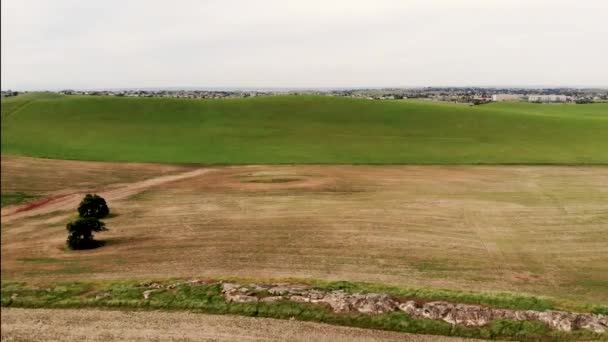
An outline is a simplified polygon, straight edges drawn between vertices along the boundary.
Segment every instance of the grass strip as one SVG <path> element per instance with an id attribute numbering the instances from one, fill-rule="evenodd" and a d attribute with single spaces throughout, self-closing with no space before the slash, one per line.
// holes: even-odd
<path id="1" fill-rule="evenodd" d="M 18 204 L 26 202 L 36 198 L 38 196 L 17 192 L 19 193 L 3 193 L 0 195 L 1 201 L 0 200 L 2 208 L 3 207 L 5 206 Z"/>
<path id="2" fill-rule="evenodd" d="M 346 314 L 338 314 L 321 305 L 287 301 L 247 303 L 231 303 L 224 300 L 219 283 L 195 285 L 179 285 L 172 289 L 161 289 L 153 293 L 149 299 L 144 299 L 142 293 L 149 288 L 140 286 L 140 281 L 99 282 L 77 282 L 46 284 L 29 284 L 21 282 L 2 282 L 1 295 L 1 306 L 6 307 L 45 308 L 92 308 L 138 310 L 184 310 L 214 314 L 228 314 L 319 322 L 347 326 L 413 333 L 492 339 L 528 341 L 551 341 L 608 340 L 608 336 L 582 330 L 569 333 L 553 330 L 543 323 L 532 321 L 519 322 L 506 320 L 497 320 L 484 327 L 468 327 L 453 325 L 440 321 L 414 318 L 402 312 L 394 312 L 378 315 L 369 315 L 356 313 Z M 540 309 L 540 307 L 553 308 L 555 304 L 547 299 L 524 300 L 522 296 L 492 295 L 429 290 L 410 290 L 379 285 L 344 282 L 332 282 L 310 281 L 313 287 L 325 290 L 341 289 L 347 292 L 384 292 L 399 297 L 415 297 L 421 299 L 461 300 L 465 302 L 483 304 L 495 307 Z M 174 284 L 177 280 L 164 280 L 163 285 Z"/>

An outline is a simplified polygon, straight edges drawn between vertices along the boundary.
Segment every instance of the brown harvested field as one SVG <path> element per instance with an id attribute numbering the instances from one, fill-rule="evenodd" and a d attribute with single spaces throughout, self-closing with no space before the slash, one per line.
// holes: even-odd
<path id="1" fill-rule="evenodd" d="M 119 341 L 299 341 L 372 341 L 461 342 L 478 340 L 390 332 L 374 330 L 334 326 L 325 324 L 307 322 L 233 316 L 220 316 L 180 312 L 140 312 L 93 310 L 22 309 L 2 308 L 2 341 L 102 341 L 106 342 Z"/>
<path id="2" fill-rule="evenodd" d="M 122 193 L 121 189 L 134 186 L 137 190 L 110 200 L 109 204 L 116 215 L 106 220 L 110 231 L 98 235 L 108 244 L 100 249 L 76 252 L 64 250 L 65 224 L 76 208 L 65 203 L 35 216 L 6 219 L 9 208 L 3 210 L 2 239 L 2 279 L 34 281 L 186 277 L 311 278 L 375 282 L 405 286 L 517 292 L 551 296 L 594 304 L 608 305 L 608 167 L 526 166 L 240 166 L 213 168 L 182 180 L 142 183 L 140 177 L 116 187 L 101 182 L 98 187 Z M 14 169 L 2 166 L 2 178 L 16 190 L 51 181 L 44 178 L 55 172 L 37 173 L 31 177 L 15 176 Z M 84 171 L 86 162 L 78 162 L 74 177 L 88 185 L 109 177 L 101 171 L 89 180 Z M 181 169 L 159 165 L 156 174 L 152 165 L 142 178 L 162 177 L 163 172 L 200 172 L 191 166 Z M 54 161 L 61 170 L 63 184 L 70 184 L 71 162 Z M 108 173 L 131 173 L 121 168 L 123 164 L 101 163 Z"/>
<path id="3" fill-rule="evenodd" d="M 97 188 L 118 183 L 128 183 L 138 181 L 157 176 L 177 173 L 192 169 L 191 167 L 179 165 L 132 163 L 115 163 L 93 162 L 60 160 L 1 155 L 1 188 L 3 193 L 12 192 L 20 192 L 40 195 L 61 194 Z"/>

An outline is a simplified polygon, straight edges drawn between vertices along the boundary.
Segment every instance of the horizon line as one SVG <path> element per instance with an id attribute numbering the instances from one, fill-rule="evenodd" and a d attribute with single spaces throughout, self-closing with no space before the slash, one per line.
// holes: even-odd
<path id="1" fill-rule="evenodd" d="M 437 88 L 456 88 L 464 89 L 468 88 L 489 89 L 590 89 L 595 89 L 608 90 L 608 85 L 601 86 L 585 85 L 426 85 L 422 86 L 287 86 L 283 87 L 279 86 L 180 86 L 164 86 L 159 87 L 155 86 L 137 87 L 68 87 L 32 88 L 27 87 L 23 88 L 18 87 L 16 88 L 7 87 L 0 90 L 3 91 L 32 92 L 55 92 L 67 90 L 80 91 L 104 91 L 135 90 L 149 91 L 156 90 L 171 90 L 175 91 L 180 90 L 225 91 L 255 91 L 316 90 L 371 90 L 394 89 L 414 89 Z"/>

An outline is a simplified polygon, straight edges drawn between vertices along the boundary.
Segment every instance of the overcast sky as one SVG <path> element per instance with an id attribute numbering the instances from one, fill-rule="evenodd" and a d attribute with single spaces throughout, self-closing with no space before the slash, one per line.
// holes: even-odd
<path id="1" fill-rule="evenodd" d="M 335 87 L 514 85 L 529 86 L 608 86 L 608 0 L 291 0 L 2 0 L 2 89 L 25 89 L 180 87 Z"/>

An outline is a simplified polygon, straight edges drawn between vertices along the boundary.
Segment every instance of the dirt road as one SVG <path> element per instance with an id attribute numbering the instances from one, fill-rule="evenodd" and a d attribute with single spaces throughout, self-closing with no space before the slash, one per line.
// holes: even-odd
<path id="1" fill-rule="evenodd" d="M 1 212 L 1 218 L 3 223 L 8 223 L 14 220 L 26 217 L 30 217 L 64 210 L 68 210 L 76 208 L 86 192 L 76 192 L 73 193 L 53 195 L 20 205 L 3 208 Z M 196 170 L 170 175 L 161 176 L 122 185 L 116 185 L 105 190 L 97 192 L 108 201 L 113 201 L 127 198 L 151 187 L 174 181 L 195 177 L 211 171 L 211 169 L 196 169 Z"/>
<path id="2" fill-rule="evenodd" d="M 246 317 L 205 315 L 185 312 L 140 312 L 89 310 L 19 309 L 13 308 L 2 308 L 2 341 L 102 341 L 106 342 L 121 341 L 296 341 L 351 341 L 452 342 L 477 341 L 467 339 L 399 333 L 337 326 L 317 323 Z"/>

